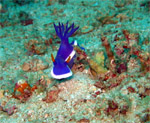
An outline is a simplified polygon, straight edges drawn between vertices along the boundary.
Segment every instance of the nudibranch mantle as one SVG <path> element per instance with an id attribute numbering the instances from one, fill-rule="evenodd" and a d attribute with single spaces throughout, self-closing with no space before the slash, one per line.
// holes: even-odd
<path id="1" fill-rule="evenodd" d="M 51 71 L 51 74 L 53 78 L 58 79 L 62 79 L 67 78 L 71 76 L 72 76 L 72 72 L 70 68 L 72 67 L 74 60 L 76 52 L 75 51 L 73 45 L 77 45 L 77 43 L 78 42 L 74 41 L 71 43 L 69 43 L 69 38 L 79 27 L 74 28 L 74 23 L 69 27 L 68 28 L 68 23 L 67 21 L 66 26 L 64 26 L 64 24 L 59 23 L 59 24 L 57 27 L 54 23 L 54 27 L 57 35 L 61 40 L 60 46 L 55 59 L 54 59 L 53 55 L 51 55 L 53 63 L 53 67 Z"/>

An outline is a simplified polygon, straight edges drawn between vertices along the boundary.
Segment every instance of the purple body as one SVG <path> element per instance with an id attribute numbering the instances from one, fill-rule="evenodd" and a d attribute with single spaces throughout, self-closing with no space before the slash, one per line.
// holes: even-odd
<path id="1" fill-rule="evenodd" d="M 53 68 L 51 72 L 52 77 L 56 78 L 57 79 L 61 79 L 69 77 L 73 74 L 72 73 L 70 69 L 72 67 L 75 56 L 75 52 L 71 43 L 69 43 L 69 37 L 80 27 L 74 28 L 74 22 L 69 28 L 68 26 L 68 22 L 67 22 L 65 27 L 63 24 L 59 23 L 59 24 L 57 27 L 54 23 L 55 30 L 57 35 L 61 40 L 60 46 L 58 51 L 57 54 L 57 55 L 53 64 L 54 64 Z M 69 63 L 68 61 L 69 58 Z"/>

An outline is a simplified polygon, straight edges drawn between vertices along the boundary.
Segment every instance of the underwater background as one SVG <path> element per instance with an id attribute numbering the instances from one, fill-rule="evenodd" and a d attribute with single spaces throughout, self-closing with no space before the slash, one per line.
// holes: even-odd
<path id="1" fill-rule="evenodd" d="M 150 123 L 150 0 L 0 0 L 0 123 Z M 61 44 L 61 39 L 55 31 L 54 22 L 57 26 L 62 25 L 67 26 L 67 21 L 70 28 L 80 27 L 69 38 L 69 42 L 77 41 L 78 45 L 74 46 L 74 51 L 76 51 L 76 56 L 73 60 L 74 64 L 70 69 L 74 75 L 67 77 L 63 79 L 57 79 L 52 77 L 51 73 L 57 53 Z M 59 28 L 59 32 L 63 31 Z M 61 74 L 62 69 L 59 70 Z M 68 51 L 60 53 L 66 53 Z"/>

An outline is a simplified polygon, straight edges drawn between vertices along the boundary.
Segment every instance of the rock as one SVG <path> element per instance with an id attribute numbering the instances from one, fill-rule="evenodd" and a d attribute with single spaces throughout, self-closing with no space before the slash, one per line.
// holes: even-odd
<path id="1" fill-rule="evenodd" d="M 110 16 L 108 15 L 104 15 L 106 16 L 97 17 L 97 19 L 102 25 L 102 26 L 106 24 L 117 24 L 118 22 L 119 21 L 112 19 L 116 16 L 114 15 Z"/>
<path id="2" fill-rule="evenodd" d="M 82 26 L 81 33 L 84 34 L 94 31 L 92 30 L 94 30 L 93 26 L 84 26 L 83 28 Z"/>
<path id="3" fill-rule="evenodd" d="M 0 90 L 0 99 L 4 97 L 4 90 Z"/>
<path id="4" fill-rule="evenodd" d="M 140 71 L 141 67 L 141 65 L 140 65 L 138 60 L 134 58 L 130 58 L 128 63 L 127 64 L 127 71 L 130 73 L 135 73 Z"/>
<path id="5" fill-rule="evenodd" d="M 28 72 L 33 72 L 41 70 L 47 69 L 49 65 L 48 64 L 48 63 L 40 59 L 33 59 L 29 61 L 24 63 L 22 66 L 23 71 Z"/>
<path id="6" fill-rule="evenodd" d="M 29 71 L 30 69 L 30 64 L 28 63 L 24 63 L 22 67 L 23 71 Z"/>
<path id="7" fill-rule="evenodd" d="M 90 120 L 88 119 L 82 118 L 84 119 L 80 119 L 79 121 L 76 122 L 79 123 L 90 123 Z"/>
<path id="8" fill-rule="evenodd" d="M 47 94 L 45 98 L 43 98 L 43 102 L 44 101 L 48 103 L 51 103 L 56 101 L 58 97 L 58 95 L 60 91 L 61 90 L 52 90 L 48 92 L 47 93 Z"/>
<path id="9" fill-rule="evenodd" d="M 23 45 L 25 46 L 25 47 L 28 51 L 29 56 L 31 53 L 31 55 L 34 54 L 41 55 L 45 53 L 47 49 L 47 48 L 44 42 L 36 40 L 31 40 Z"/>

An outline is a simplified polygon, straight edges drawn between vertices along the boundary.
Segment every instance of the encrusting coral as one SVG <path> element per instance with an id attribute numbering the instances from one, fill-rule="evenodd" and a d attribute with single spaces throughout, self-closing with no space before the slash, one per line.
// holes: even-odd
<path id="1" fill-rule="evenodd" d="M 37 90 L 37 86 L 36 85 L 32 87 L 30 86 L 26 80 L 21 79 L 21 80 L 18 81 L 15 85 L 14 91 L 12 95 L 12 97 L 17 99 L 21 101 L 21 102 L 25 102 L 26 101 L 31 97 L 32 93 L 36 88 Z"/>
<path id="2" fill-rule="evenodd" d="M 90 70 L 93 76 L 97 78 L 98 78 L 103 75 L 107 72 L 107 70 L 104 66 L 104 64 L 102 65 L 101 59 L 99 62 L 99 59 L 95 60 L 97 59 L 89 59 L 88 61 L 90 68 Z M 102 56 L 104 55 L 100 55 L 100 57 L 104 57 Z M 102 59 L 105 60 L 103 58 Z"/>

